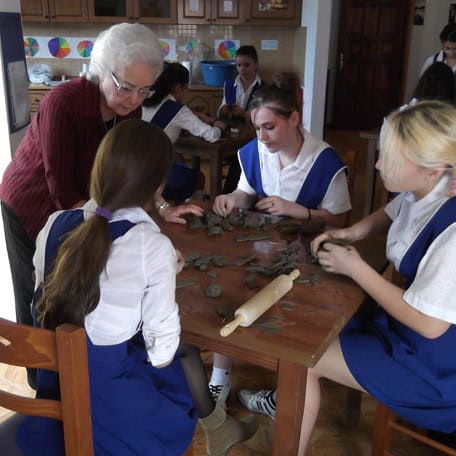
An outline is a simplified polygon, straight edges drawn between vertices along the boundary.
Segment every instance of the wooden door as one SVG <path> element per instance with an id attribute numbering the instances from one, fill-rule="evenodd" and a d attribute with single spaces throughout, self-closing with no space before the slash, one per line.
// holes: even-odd
<path id="1" fill-rule="evenodd" d="M 385 115 L 400 105 L 405 82 L 412 14 L 411 0 L 342 0 L 341 9 L 339 44 L 339 57 L 335 87 L 333 128 L 369 129 L 380 126 Z"/>
<path id="2" fill-rule="evenodd" d="M 22 0 L 20 1 L 22 19 L 24 22 L 31 21 L 45 22 L 49 22 L 49 7 L 47 1 L 37 0 Z"/>

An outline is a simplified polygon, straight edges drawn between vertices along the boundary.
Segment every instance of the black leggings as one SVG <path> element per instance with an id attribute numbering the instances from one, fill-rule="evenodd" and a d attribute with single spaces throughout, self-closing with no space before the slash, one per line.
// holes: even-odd
<path id="1" fill-rule="evenodd" d="M 181 342 L 177 351 L 180 357 L 181 362 L 193 399 L 200 418 L 204 418 L 210 414 L 214 409 L 215 405 L 214 401 L 208 388 L 208 381 L 205 367 L 200 356 L 200 348 Z"/>

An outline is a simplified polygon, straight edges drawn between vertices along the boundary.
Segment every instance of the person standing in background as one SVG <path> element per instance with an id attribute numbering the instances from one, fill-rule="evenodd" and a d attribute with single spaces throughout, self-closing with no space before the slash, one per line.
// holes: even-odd
<path id="1" fill-rule="evenodd" d="M 237 50 L 235 59 L 238 70 L 238 76 L 233 80 L 226 80 L 223 87 L 224 94 L 222 102 L 218 110 L 217 115 L 220 119 L 229 121 L 234 120 L 250 123 L 250 113 L 249 111 L 255 91 L 265 85 L 258 74 L 258 56 L 255 47 L 250 45 L 243 45 Z M 230 193 L 235 190 L 241 173 L 236 155 L 226 158 L 230 166 L 223 188 L 223 193 Z"/>
<path id="2" fill-rule="evenodd" d="M 93 47 L 88 75 L 74 79 L 50 90 L 41 102 L 31 124 L 4 174 L 0 189 L 0 195 L 6 242 L 13 283 L 17 322 L 32 325 L 31 304 L 33 293 L 33 267 L 32 260 L 35 249 L 35 238 L 50 214 L 56 211 L 82 205 L 89 197 L 89 179 L 96 151 L 103 137 L 110 128 L 125 119 L 141 117 L 141 105 L 144 99 L 152 95 L 151 87 L 162 70 L 163 63 L 160 45 L 155 33 L 145 26 L 138 24 L 121 23 L 101 32 Z M 186 212 L 200 213 L 200 209 L 195 206 L 173 208 L 163 207 L 163 200 L 158 202 L 161 216 L 171 221 L 186 223 L 180 216 Z"/>
<path id="3" fill-rule="evenodd" d="M 421 77 L 426 70 L 432 63 L 437 62 L 443 62 L 447 64 L 455 73 L 456 71 L 456 23 L 450 23 L 445 26 L 442 30 L 439 37 L 442 44 L 442 50 L 439 51 L 431 56 L 427 58 L 420 72 L 419 77 Z"/>

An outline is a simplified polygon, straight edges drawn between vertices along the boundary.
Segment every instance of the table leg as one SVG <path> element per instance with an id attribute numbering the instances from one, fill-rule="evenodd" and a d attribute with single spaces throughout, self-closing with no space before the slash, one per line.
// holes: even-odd
<path id="1" fill-rule="evenodd" d="M 212 202 L 217 195 L 221 194 L 222 190 L 222 166 L 223 162 L 222 155 L 219 148 L 211 154 L 210 161 L 210 195 Z"/>
<path id="2" fill-rule="evenodd" d="M 290 362 L 291 361 L 280 360 L 278 370 L 277 403 L 276 416 L 274 426 L 273 455 L 278 456 L 288 455 L 290 456 L 297 455 L 299 444 L 302 416 L 304 408 L 305 395 L 307 375 L 307 367 Z"/>

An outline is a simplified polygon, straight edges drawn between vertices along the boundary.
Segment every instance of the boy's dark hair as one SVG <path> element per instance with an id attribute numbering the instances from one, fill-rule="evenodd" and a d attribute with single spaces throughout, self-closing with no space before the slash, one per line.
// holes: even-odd
<path id="1" fill-rule="evenodd" d="M 455 35 L 456 29 L 456 23 L 450 23 L 445 26 L 442 30 L 439 37 L 441 42 L 449 41 L 454 42 L 456 41 L 456 33 Z"/>
<path id="2" fill-rule="evenodd" d="M 151 97 L 144 100 L 143 105 L 147 107 L 157 106 L 173 89 L 177 85 L 187 85 L 189 82 L 189 72 L 184 66 L 176 62 L 172 63 L 165 63 L 163 71 L 157 79 L 152 88 L 155 92 Z"/>
<path id="3" fill-rule="evenodd" d="M 420 100 L 436 100 L 445 101 L 453 104 L 455 101 L 455 77 L 451 68 L 443 62 L 435 62 L 427 68 L 420 78 L 412 96 Z"/>
<path id="4" fill-rule="evenodd" d="M 258 62 L 258 57 L 257 52 L 254 46 L 250 45 L 242 45 L 244 46 L 240 46 L 236 52 L 236 57 L 241 56 L 246 56 L 251 58 L 256 62 Z"/>

